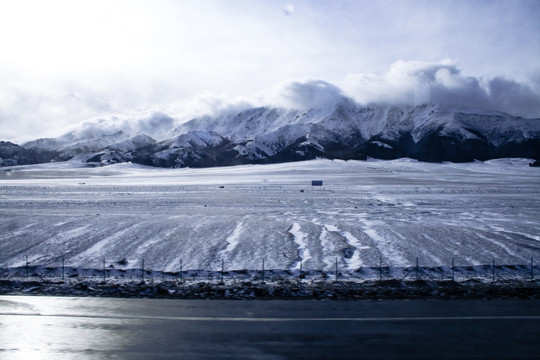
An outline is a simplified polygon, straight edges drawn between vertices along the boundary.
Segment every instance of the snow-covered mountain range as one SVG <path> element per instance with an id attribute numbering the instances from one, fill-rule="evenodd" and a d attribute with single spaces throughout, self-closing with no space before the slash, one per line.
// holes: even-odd
<path id="1" fill-rule="evenodd" d="M 441 161 L 464 162 L 506 157 L 540 158 L 540 119 L 526 119 L 495 111 L 451 108 L 433 104 L 411 107 L 381 106 L 364 107 L 345 97 L 332 106 L 303 110 L 274 107 L 256 107 L 217 115 L 197 117 L 178 126 L 174 120 L 160 113 L 147 122 L 143 130 L 133 133 L 134 127 L 95 126 L 83 131 L 73 131 L 58 138 L 37 139 L 20 145 L 0 141 L 0 166 L 76 159 L 92 164 L 108 164 L 127 161 L 159 167 L 201 167 L 256 163 L 271 163 L 304 160 L 316 158 L 363 159 L 370 157 L 384 159 L 407 157 L 425 161 Z"/>

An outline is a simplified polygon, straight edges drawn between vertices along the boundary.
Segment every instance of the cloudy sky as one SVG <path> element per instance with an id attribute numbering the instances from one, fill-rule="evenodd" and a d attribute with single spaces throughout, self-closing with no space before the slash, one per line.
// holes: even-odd
<path id="1" fill-rule="evenodd" d="M 525 117 L 540 117 L 540 0 L 447 0 L 390 0 L 386 1 L 304 0 L 290 1 L 268 0 L 173 1 L 161 0 L 78 0 L 0 0 L 0 140 L 19 142 L 45 136 L 58 136 L 75 123 L 114 114 L 137 114 L 160 109 L 181 119 L 203 112 L 268 103 L 285 106 L 310 106 L 344 94 L 363 104 L 383 103 L 404 104 L 425 101 L 443 102 L 449 105 L 491 107 Z"/>

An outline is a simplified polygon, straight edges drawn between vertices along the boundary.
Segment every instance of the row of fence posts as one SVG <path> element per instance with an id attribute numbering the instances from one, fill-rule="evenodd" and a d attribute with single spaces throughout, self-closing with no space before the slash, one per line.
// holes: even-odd
<path id="1" fill-rule="evenodd" d="M 416 280 L 420 280 L 420 274 L 421 272 L 432 280 L 434 280 L 419 264 L 419 259 L 417 256 L 415 267 L 404 275 L 401 280 L 406 279 L 414 270 Z M 339 277 L 339 262 L 337 256 L 335 259 L 335 280 L 337 281 Z M 453 257 L 451 260 L 451 277 L 452 281 L 455 281 L 455 262 Z M 383 281 L 383 276 L 382 271 L 383 267 L 382 256 L 379 259 L 379 281 Z M 530 277 L 531 281 L 534 280 L 534 259 L 531 257 L 530 266 Z M 492 281 L 495 282 L 496 274 L 496 265 L 494 257 L 492 260 Z M 262 258 L 261 278 L 264 283 L 265 280 L 265 262 L 266 258 Z M 224 265 L 224 259 L 221 259 L 221 264 L 220 281 L 223 282 L 225 270 Z M 180 260 L 180 266 L 179 277 L 182 283 L 184 282 L 182 260 Z M 141 280 L 144 280 L 144 274 L 145 270 L 144 265 L 144 259 L 142 259 L 141 276 Z M 302 260 L 299 264 L 300 275 L 303 271 L 303 263 Z M 105 260 L 104 258 L 103 272 L 105 281 Z"/>
<path id="2" fill-rule="evenodd" d="M 417 256 L 415 266 L 404 275 L 401 280 L 406 279 L 414 270 L 415 274 L 416 280 L 420 280 L 420 274 L 421 272 L 432 280 L 435 280 L 423 268 L 419 266 L 419 259 Z M 181 259 L 179 262 L 179 271 L 178 276 L 181 282 L 184 283 L 183 268 L 183 263 Z M 65 257 L 61 257 L 61 276 L 63 282 L 65 279 Z M 379 259 L 379 281 L 383 281 L 383 273 L 382 271 L 383 267 L 382 256 Z M 496 274 L 496 265 L 494 257 L 491 264 L 492 271 L 492 281 L 495 282 Z M 534 280 L 534 259 L 531 257 L 530 266 L 530 281 Z M 452 281 L 455 281 L 455 266 L 454 257 L 451 260 L 451 277 Z M 337 256 L 335 259 L 335 280 L 337 281 L 339 277 L 339 264 Z M 225 270 L 224 263 L 224 259 L 221 259 L 221 267 L 220 279 L 223 284 Z M 141 281 L 144 281 L 145 273 L 145 261 L 143 257 L 141 264 Z M 25 257 L 25 266 L 26 278 L 29 278 L 29 272 L 30 264 L 28 260 L 28 256 Z M 265 262 L 266 258 L 262 257 L 262 267 L 261 276 L 263 283 L 265 280 Z M 103 259 L 103 266 L 102 271 L 103 281 L 106 281 L 106 259 Z M 299 266 L 301 275 L 303 272 L 303 262 L 300 261 Z"/>

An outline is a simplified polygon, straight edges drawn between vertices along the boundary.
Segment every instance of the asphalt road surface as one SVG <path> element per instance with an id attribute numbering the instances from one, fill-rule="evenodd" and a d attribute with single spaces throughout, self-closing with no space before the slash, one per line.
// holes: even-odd
<path id="1" fill-rule="evenodd" d="M 236 301 L 84 298 L 29 296 L 0 296 L 0 359 L 7 359 L 473 359 L 538 359 L 540 355 L 540 305 L 538 300 L 428 301 L 424 300 L 392 301 Z"/>

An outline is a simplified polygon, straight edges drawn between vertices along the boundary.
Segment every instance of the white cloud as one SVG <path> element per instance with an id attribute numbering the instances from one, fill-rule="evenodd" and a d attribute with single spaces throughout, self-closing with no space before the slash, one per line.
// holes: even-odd
<path id="1" fill-rule="evenodd" d="M 295 7 L 291 4 L 286 4 L 283 8 L 283 10 L 286 15 L 290 15 L 294 13 L 295 9 Z"/>
<path id="2" fill-rule="evenodd" d="M 282 93 L 275 89 L 267 91 L 267 100 L 301 106 L 335 100 L 340 92 L 333 83 L 363 103 L 383 101 L 399 104 L 410 104 L 429 84 L 431 101 L 446 96 L 456 101 L 491 105 L 496 92 L 497 105 L 521 114 L 534 114 L 539 71 L 540 43 L 537 35 L 540 31 L 540 3 L 535 0 L 494 0 L 490 2 L 410 0 L 391 1 L 363 0 L 318 1 L 296 0 L 281 2 L 258 0 L 202 0 L 198 1 L 146 0 L 47 0 L 0 1 L 0 138 L 18 142 L 42 136 L 55 136 L 64 132 L 67 126 L 85 119 L 152 109 L 164 109 L 180 119 L 198 112 L 213 112 L 247 103 L 262 104 L 260 91 L 280 82 Z M 284 83 L 285 79 L 325 79 L 327 84 L 302 81 Z M 397 59 L 422 59 L 427 61 L 397 61 Z M 457 61 L 435 61 L 449 57 Z"/>
<path id="3" fill-rule="evenodd" d="M 536 81 L 531 85 L 521 83 L 502 77 L 496 77 L 488 82 L 487 87 L 492 105 L 510 113 L 527 117 L 535 117 L 540 118 L 540 81 Z"/>
<path id="4" fill-rule="evenodd" d="M 313 108 L 322 108 L 334 106 L 342 99 L 344 95 L 341 89 L 334 85 L 326 81 L 314 79 L 304 79 L 293 81 L 284 81 L 271 88 L 261 92 L 255 96 L 255 100 L 253 102 L 262 105 L 271 105 L 288 108 L 293 108 L 302 110 Z"/>
<path id="5" fill-rule="evenodd" d="M 411 105 L 418 101 L 421 91 L 423 100 L 450 106 L 459 106 L 477 108 L 491 108 L 526 117 L 540 117 L 540 91 L 529 84 L 519 82 L 500 77 L 496 77 L 490 80 L 472 76 L 465 76 L 455 62 L 450 60 L 445 60 L 438 62 L 410 61 L 396 61 L 386 73 L 380 76 L 373 74 L 349 74 L 341 84 L 346 93 L 362 104 L 384 104 Z"/>
<path id="6" fill-rule="evenodd" d="M 24 140 L 47 136 L 58 136 L 62 133 L 51 134 L 48 129 L 64 128 L 62 132 L 75 131 L 80 135 L 96 133 L 112 133 L 122 130 L 133 136 L 144 133 L 159 140 L 168 138 L 172 130 L 180 124 L 195 117 L 204 115 L 219 116 L 236 113 L 248 108 L 258 106 L 276 106 L 301 110 L 336 106 L 345 97 L 349 97 L 364 105 L 386 104 L 397 105 L 411 105 L 415 102 L 429 101 L 451 106 L 497 109 L 515 115 L 527 117 L 540 117 L 540 83 L 536 83 L 536 87 L 501 77 L 488 80 L 463 75 L 454 61 L 444 60 L 439 62 L 397 61 L 384 75 L 366 74 L 349 74 L 341 84 L 343 89 L 326 81 L 314 79 L 284 81 L 268 89 L 256 93 L 251 98 L 235 97 L 205 91 L 188 99 L 175 102 L 167 106 L 150 108 L 144 110 L 122 111 L 115 110 L 111 104 L 101 99 L 90 91 L 80 92 L 74 90 L 68 93 L 51 92 L 42 102 L 32 102 L 33 97 L 3 98 L 9 102 L 12 109 L 31 107 L 41 114 L 54 118 L 76 114 L 82 116 L 103 111 L 106 115 L 88 116 L 86 120 L 73 124 L 59 120 L 43 123 L 36 130 L 42 134 Z M 0 112 L 0 117 L 8 118 L 11 114 Z M 35 92 L 41 92 L 45 89 L 35 88 Z M 15 124 L 15 129 L 22 129 Z M 14 132 L 13 136 L 20 135 Z"/>
<path id="7" fill-rule="evenodd" d="M 251 107 L 255 104 L 246 98 L 240 97 L 234 97 L 232 98 L 224 94 L 215 94 L 209 91 L 204 91 L 185 100 L 175 102 L 167 107 L 167 111 L 175 116 L 181 122 L 186 121 L 198 116 L 205 115 L 220 115 L 228 113 L 238 112 Z"/>
<path id="8" fill-rule="evenodd" d="M 68 127 L 68 132 L 73 132 L 78 137 L 91 137 L 97 134 L 112 134 L 122 130 L 131 136 L 145 134 L 154 138 L 160 140 L 170 137 L 171 130 L 178 125 L 178 120 L 166 112 L 155 110 L 149 110 L 135 113 L 113 114 L 102 117 L 98 117 L 87 120 L 72 126 Z"/>

